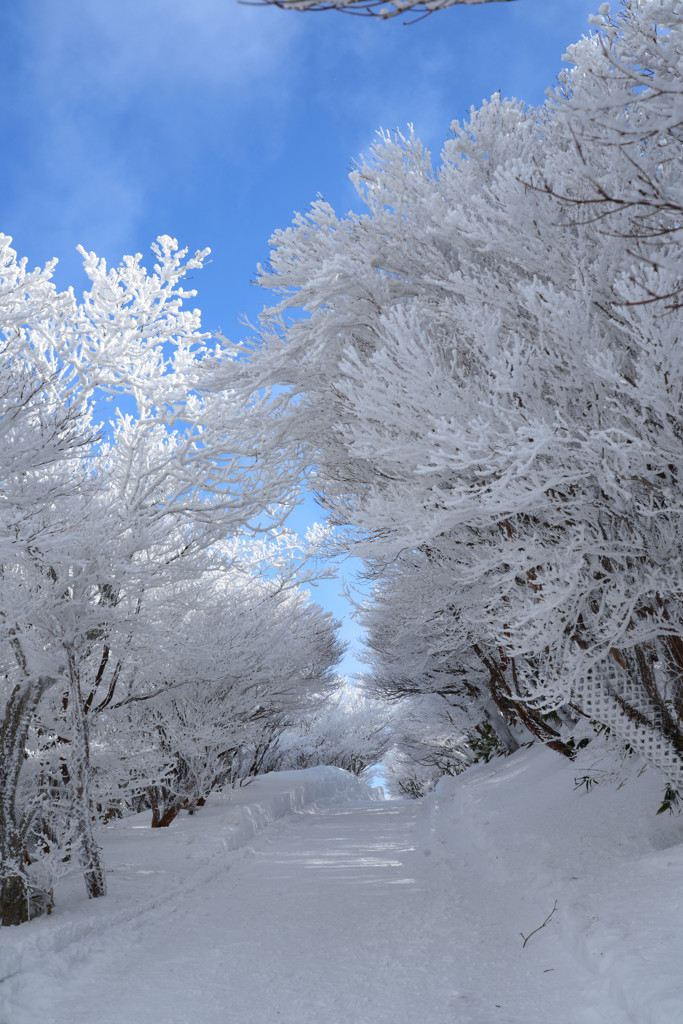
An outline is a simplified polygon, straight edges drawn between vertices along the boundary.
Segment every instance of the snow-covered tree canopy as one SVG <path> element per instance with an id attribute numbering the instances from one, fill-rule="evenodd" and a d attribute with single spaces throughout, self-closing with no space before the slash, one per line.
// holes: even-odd
<path id="1" fill-rule="evenodd" d="M 166 805 L 203 798 L 218 779 L 231 776 L 233 756 L 266 724 L 271 731 L 285 712 L 308 706 L 311 695 L 323 691 L 341 654 L 334 620 L 296 590 L 309 576 L 309 550 L 279 528 L 297 486 L 298 469 L 290 462 L 269 459 L 278 426 L 258 398 L 246 404 L 230 387 L 208 390 L 207 360 L 228 365 L 229 355 L 208 347 L 197 310 L 186 310 L 185 274 L 201 267 L 206 252 L 189 259 L 166 235 L 153 246 L 157 264 L 149 273 L 136 255 L 112 270 L 92 254 L 82 253 L 91 286 L 79 303 L 71 290 L 59 294 L 50 281 L 52 265 L 29 273 L 3 235 L 0 239 L 0 760 L 0 920 L 10 924 L 50 907 L 51 875 L 72 854 L 82 861 L 89 896 L 103 895 L 106 883 L 92 829 L 94 772 L 97 804 L 111 810 L 163 785 Z M 109 424 L 99 424 L 108 398 L 116 403 Z"/>
<path id="2" fill-rule="evenodd" d="M 392 623 L 418 613 L 412 629 L 434 639 L 421 677 L 436 692 L 445 671 L 479 693 L 482 678 L 497 707 L 561 750 L 565 744 L 545 715 L 564 706 L 611 724 L 677 781 L 683 779 L 682 491 L 683 449 L 680 334 L 682 106 L 683 13 L 677 0 L 630 0 L 613 20 L 605 4 L 594 20 L 597 31 L 569 49 L 573 65 L 543 106 L 534 109 L 496 95 L 461 123 L 455 121 L 436 168 L 416 137 L 383 134 L 352 176 L 367 212 L 340 217 L 322 199 L 272 239 L 271 257 L 260 283 L 281 292 L 281 303 L 264 316 L 250 387 L 286 387 L 290 398 L 283 448 L 303 446 L 316 470 L 315 486 L 342 532 L 370 562 L 383 598 L 400 592 L 407 608 L 388 605 L 385 625 L 371 611 L 375 651 L 393 659 L 403 639 Z M 432 589 L 394 583 L 394 573 L 430 574 Z M 298 306 L 307 315 L 289 319 Z"/>

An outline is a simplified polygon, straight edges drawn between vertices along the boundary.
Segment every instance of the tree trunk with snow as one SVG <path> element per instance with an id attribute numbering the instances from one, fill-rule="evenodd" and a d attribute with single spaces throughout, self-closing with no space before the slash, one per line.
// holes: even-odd
<path id="1" fill-rule="evenodd" d="M 106 879 L 100 856 L 101 851 L 94 838 L 90 791 L 90 752 L 87 715 L 84 709 L 79 683 L 78 662 L 69 651 L 69 664 L 70 686 L 68 698 L 68 709 L 72 730 L 70 751 L 71 755 L 70 771 L 73 790 L 74 821 L 80 846 L 80 858 L 88 898 L 95 898 L 106 895 Z"/>
<path id="2" fill-rule="evenodd" d="M 26 870 L 33 859 L 33 842 L 36 837 L 36 822 L 40 808 L 30 802 L 23 809 L 19 803 L 20 774 L 26 759 L 26 747 L 29 728 L 38 705 L 45 691 L 57 681 L 53 678 L 42 677 L 35 681 L 26 681 L 15 686 L 5 708 L 3 720 L 0 726 L 0 925 L 21 924 L 51 909 L 53 902 L 52 890 L 33 885 Z"/>

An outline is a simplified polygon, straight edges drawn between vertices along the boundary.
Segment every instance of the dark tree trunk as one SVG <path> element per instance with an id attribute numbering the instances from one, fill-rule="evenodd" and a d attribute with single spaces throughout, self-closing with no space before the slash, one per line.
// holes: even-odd
<path id="1" fill-rule="evenodd" d="M 0 925 L 4 926 L 19 925 L 51 911 L 54 905 L 53 895 L 51 891 L 40 889 L 31 885 L 23 874 L 16 873 L 3 876 L 0 886 Z"/>

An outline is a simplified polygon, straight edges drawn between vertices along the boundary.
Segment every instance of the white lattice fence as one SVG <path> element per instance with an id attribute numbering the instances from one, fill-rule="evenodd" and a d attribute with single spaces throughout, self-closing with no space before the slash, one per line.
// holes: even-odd
<path id="1" fill-rule="evenodd" d="M 573 699 L 583 712 L 612 729 L 613 733 L 660 770 L 671 785 L 683 794 L 683 760 L 672 742 L 662 731 L 662 713 L 649 697 L 644 687 L 631 679 L 630 674 L 611 658 L 598 667 L 588 671 L 580 684 L 574 690 Z M 634 715 L 630 715 L 619 703 L 618 697 L 645 719 L 647 724 Z"/>

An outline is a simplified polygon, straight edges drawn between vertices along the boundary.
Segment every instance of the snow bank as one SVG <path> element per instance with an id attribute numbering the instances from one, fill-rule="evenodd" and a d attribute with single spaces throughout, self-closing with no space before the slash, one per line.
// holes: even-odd
<path id="1" fill-rule="evenodd" d="M 456 778 L 444 778 L 419 809 L 419 843 L 450 876 L 455 887 L 464 887 L 492 924 L 491 942 L 500 944 L 501 956 L 535 987 L 539 997 L 559 982 L 559 974 L 569 958 L 584 972 L 588 983 L 572 1002 L 572 1021 L 617 1024 L 679 1024 L 683 1019 L 683 981 L 680 958 L 680 924 L 683 913 L 683 817 L 656 813 L 662 801 L 664 784 L 659 774 L 636 760 L 621 766 L 612 754 L 593 741 L 573 764 L 546 748 L 537 747 L 475 767 Z M 552 913 L 549 922 L 522 943 Z M 515 986 L 515 970 L 504 985 Z"/>
<path id="2" fill-rule="evenodd" d="M 77 871 L 60 882 L 56 889 L 56 908 L 52 915 L 17 927 L 0 929 L 0 985 L 41 963 L 49 970 L 50 959 L 63 963 L 63 951 L 73 948 L 75 959 L 84 939 L 93 938 L 112 925 L 130 921 L 165 903 L 172 903 L 180 893 L 210 884 L 225 868 L 225 854 L 245 848 L 251 839 L 273 822 L 289 814 L 314 811 L 318 804 L 356 803 L 383 799 L 383 792 L 364 783 L 350 773 L 335 767 L 317 767 L 304 770 L 272 773 L 258 777 L 243 788 L 212 794 L 203 808 L 191 815 L 183 812 L 167 829 L 150 829 L 151 811 L 119 820 L 99 830 L 97 838 L 103 848 L 108 884 L 108 896 L 88 902 L 81 877 Z"/>
<path id="3" fill-rule="evenodd" d="M 288 814 L 313 809 L 319 802 L 361 801 L 383 799 L 382 789 L 372 788 L 350 773 L 339 768 L 321 766 L 298 771 L 276 772 L 260 776 L 240 789 L 211 797 L 196 819 L 215 820 L 217 827 L 215 836 L 223 850 L 235 850 L 245 845 L 251 837 L 272 822 Z"/>

